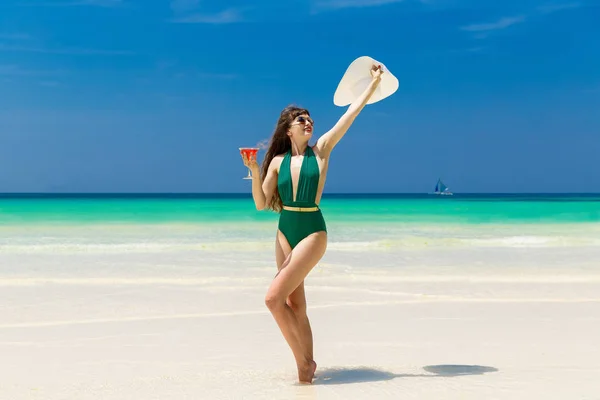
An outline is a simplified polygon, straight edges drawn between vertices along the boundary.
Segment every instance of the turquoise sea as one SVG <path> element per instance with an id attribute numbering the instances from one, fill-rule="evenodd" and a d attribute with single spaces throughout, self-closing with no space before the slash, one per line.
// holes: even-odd
<path id="1" fill-rule="evenodd" d="M 66 194 L 58 195 L 36 194 L 2 194 L 0 198 L 0 253 L 22 254 L 34 252 L 51 253 L 102 253 L 206 251 L 272 251 L 278 215 L 270 211 L 256 211 L 250 194 Z M 321 206 L 327 225 L 329 250 L 354 251 L 453 249 L 459 248 L 590 247 L 600 246 L 600 194 L 563 194 L 551 195 L 529 194 L 468 195 L 442 196 L 413 194 L 324 194 Z"/>
<path id="2" fill-rule="evenodd" d="M 600 223 L 600 194 L 479 194 L 444 196 L 413 194 L 324 194 L 321 207 L 327 221 L 336 222 L 373 223 L 481 224 L 560 223 Z M 0 194 L 0 224 L 4 226 L 28 224 L 86 224 L 125 223 L 129 224 L 172 223 L 208 224 L 277 221 L 277 214 L 266 211 L 256 211 L 251 196 L 247 194 L 61 194 Z"/>

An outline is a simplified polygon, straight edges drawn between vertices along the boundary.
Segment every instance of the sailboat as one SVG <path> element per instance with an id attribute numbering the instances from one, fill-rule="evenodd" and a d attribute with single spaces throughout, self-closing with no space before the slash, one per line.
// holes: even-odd
<path id="1" fill-rule="evenodd" d="M 449 196 L 453 195 L 453 194 L 440 178 L 439 178 L 437 183 L 436 184 L 433 195 L 434 194 L 439 195 Z"/>

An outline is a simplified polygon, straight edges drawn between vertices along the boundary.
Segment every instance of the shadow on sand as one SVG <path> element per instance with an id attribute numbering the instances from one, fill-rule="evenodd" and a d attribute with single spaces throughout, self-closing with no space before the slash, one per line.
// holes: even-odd
<path id="1" fill-rule="evenodd" d="M 331 385 L 355 383 L 384 381 L 396 378 L 426 377 L 428 378 L 451 377 L 470 375 L 480 375 L 485 373 L 499 371 L 493 367 L 473 365 L 430 365 L 422 368 L 429 374 L 398 374 L 376 369 L 359 367 L 355 368 L 331 368 L 318 371 L 313 384 L 316 385 Z"/>

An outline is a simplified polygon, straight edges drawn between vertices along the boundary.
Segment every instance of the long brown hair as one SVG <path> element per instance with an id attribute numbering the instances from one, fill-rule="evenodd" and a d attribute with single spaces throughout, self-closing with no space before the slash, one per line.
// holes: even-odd
<path id="1" fill-rule="evenodd" d="M 278 155 L 287 153 L 291 148 L 291 141 L 287 134 L 288 129 L 295 118 L 303 114 L 310 115 L 308 110 L 296 106 L 290 105 L 282 110 L 274 131 L 269 143 L 268 149 L 264 158 L 262 166 L 261 175 L 262 181 L 266 177 L 269 166 L 273 158 Z M 277 188 L 274 192 L 272 197 L 266 207 L 280 213 L 283 205 Z"/>

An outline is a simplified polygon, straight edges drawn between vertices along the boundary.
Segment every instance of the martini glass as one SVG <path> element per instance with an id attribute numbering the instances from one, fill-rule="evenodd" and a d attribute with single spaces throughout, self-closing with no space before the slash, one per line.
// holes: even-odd
<path id="1" fill-rule="evenodd" d="M 258 148 L 244 147 L 240 148 L 239 149 L 241 154 L 246 156 L 248 160 L 256 159 L 258 150 L 260 150 Z M 242 179 L 246 179 L 251 180 L 252 178 L 251 171 L 249 167 L 248 170 L 248 175 Z"/>

